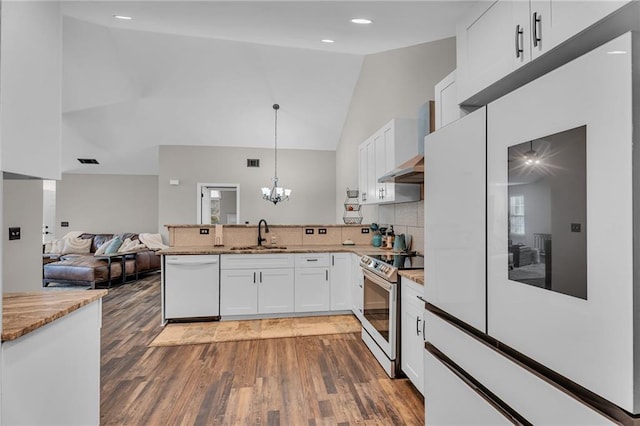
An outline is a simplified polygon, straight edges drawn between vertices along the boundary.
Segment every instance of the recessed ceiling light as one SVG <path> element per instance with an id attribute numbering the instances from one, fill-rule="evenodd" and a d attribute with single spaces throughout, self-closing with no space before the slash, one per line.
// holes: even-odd
<path id="1" fill-rule="evenodd" d="M 120 15 L 113 15 L 114 18 L 122 20 L 132 20 L 132 17 L 128 16 Z"/>
<path id="2" fill-rule="evenodd" d="M 373 21 L 369 19 L 365 18 L 354 18 L 350 20 L 352 21 L 350 22 L 357 24 L 371 24 Z"/>
<path id="3" fill-rule="evenodd" d="M 626 54 L 627 52 L 628 51 L 619 50 L 615 50 L 613 51 L 609 51 L 606 53 L 614 55 L 617 54 Z"/>
<path id="4" fill-rule="evenodd" d="M 99 164 L 99 163 L 96 159 L 84 158 L 78 158 L 78 161 L 82 164 Z"/>
<path id="5" fill-rule="evenodd" d="M 322 39 L 321 41 L 324 43 L 334 43 L 334 40 L 328 39 Z"/>

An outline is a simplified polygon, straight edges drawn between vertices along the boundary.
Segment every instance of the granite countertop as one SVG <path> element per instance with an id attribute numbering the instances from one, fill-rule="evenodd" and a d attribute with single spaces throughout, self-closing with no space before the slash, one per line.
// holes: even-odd
<path id="1" fill-rule="evenodd" d="M 3 295 L 2 316 L 2 333 L 1 338 L 2 342 L 13 340 L 25 335 L 88 304 L 101 298 L 107 294 L 107 290 L 66 290 L 64 291 L 49 291 L 22 293 L 8 293 Z"/>
<path id="2" fill-rule="evenodd" d="M 399 275 L 407 278 L 419 284 L 425 285 L 424 284 L 424 270 L 422 269 L 418 269 L 414 270 L 402 270 L 398 271 Z"/>
<path id="3" fill-rule="evenodd" d="M 259 254 L 282 253 L 305 253 L 342 252 L 355 253 L 359 255 L 372 254 L 393 254 L 393 252 L 368 245 L 343 245 L 290 245 L 285 248 L 275 249 L 258 249 L 236 250 L 231 250 L 231 246 L 215 247 L 172 247 L 157 251 L 156 254 L 167 255 L 195 255 L 218 254 Z"/>
<path id="4" fill-rule="evenodd" d="M 370 224 L 268 224 L 268 228 L 312 228 L 349 227 L 360 228 L 364 227 L 369 228 Z M 165 228 L 214 228 L 216 224 L 165 224 Z M 223 228 L 257 228 L 258 224 L 224 224 Z"/>

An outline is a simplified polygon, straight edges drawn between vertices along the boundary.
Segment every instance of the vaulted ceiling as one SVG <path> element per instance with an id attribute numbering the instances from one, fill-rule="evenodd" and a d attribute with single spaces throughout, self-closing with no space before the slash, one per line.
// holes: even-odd
<path id="1" fill-rule="evenodd" d="M 274 143 L 274 102 L 281 105 L 278 115 L 278 148 L 334 150 L 338 143 L 351 98 L 365 55 L 454 36 L 456 20 L 475 2 L 442 1 L 387 2 L 343 1 L 250 2 L 130 1 L 123 2 L 75 1 L 63 3 L 63 131 L 62 172 L 134 174 L 158 174 L 158 145 L 196 145 L 272 147 Z M 354 17 L 366 17 L 375 21 L 370 26 L 358 26 L 348 21 Z M 99 166 L 79 165 L 78 157 L 99 159 Z M 113 15 L 126 15 L 134 18 L 126 21 L 114 19 Z M 330 44 L 319 41 L 327 37 L 336 41 Z"/>

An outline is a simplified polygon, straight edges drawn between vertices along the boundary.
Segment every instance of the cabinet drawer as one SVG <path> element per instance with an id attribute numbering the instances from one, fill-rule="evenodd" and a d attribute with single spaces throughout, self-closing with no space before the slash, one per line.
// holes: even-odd
<path id="1" fill-rule="evenodd" d="M 464 371 L 478 381 L 532 424 L 557 424 L 596 425 L 613 423 L 589 407 L 579 402 L 515 362 L 456 327 L 430 312 L 425 312 L 427 341 L 448 357 Z M 426 382 L 427 386 L 437 387 L 437 383 Z M 432 378 L 431 371 L 425 371 L 426 376 Z M 426 389 L 425 394 L 429 394 L 430 389 Z"/>
<path id="2" fill-rule="evenodd" d="M 303 253 L 299 254 L 295 254 L 295 268 L 321 267 L 329 267 L 331 262 L 330 253 Z"/>
<path id="3" fill-rule="evenodd" d="M 280 253 L 275 253 L 273 254 L 241 254 L 221 255 L 221 269 L 259 269 L 282 268 L 293 268 L 294 264 L 294 258 L 292 254 Z"/>

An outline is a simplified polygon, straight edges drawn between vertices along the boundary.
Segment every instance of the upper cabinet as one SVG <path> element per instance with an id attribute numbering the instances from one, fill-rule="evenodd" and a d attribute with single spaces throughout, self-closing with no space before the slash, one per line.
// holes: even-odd
<path id="1" fill-rule="evenodd" d="M 628 2 L 628 1 L 519 1 L 497 0 L 491 3 L 481 2 L 457 27 L 457 67 L 458 103 L 476 105 L 483 102 L 469 101 L 472 97 L 501 79 L 579 33 L 608 15 Z"/>
<path id="2" fill-rule="evenodd" d="M 2 171 L 50 179 L 61 179 L 61 25 L 60 4 L 56 1 L 34 1 L 25 2 L 11 1 L 2 3 L 0 38 L 0 119 L 2 123 L 0 130 L 1 149 L 0 162 Z"/>
<path id="3" fill-rule="evenodd" d="M 359 148 L 359 180 L 360 200 L 362 204 L 374 204 L 415 201 L 420 199 L 420 190 L 419 186 L 412 184 L 384 183 L 377 182 L 379 178 L 399 165 L 414 156 L 418 155 L 417 122 L 412 119 L 393 119 L 361 144 Z"/>

